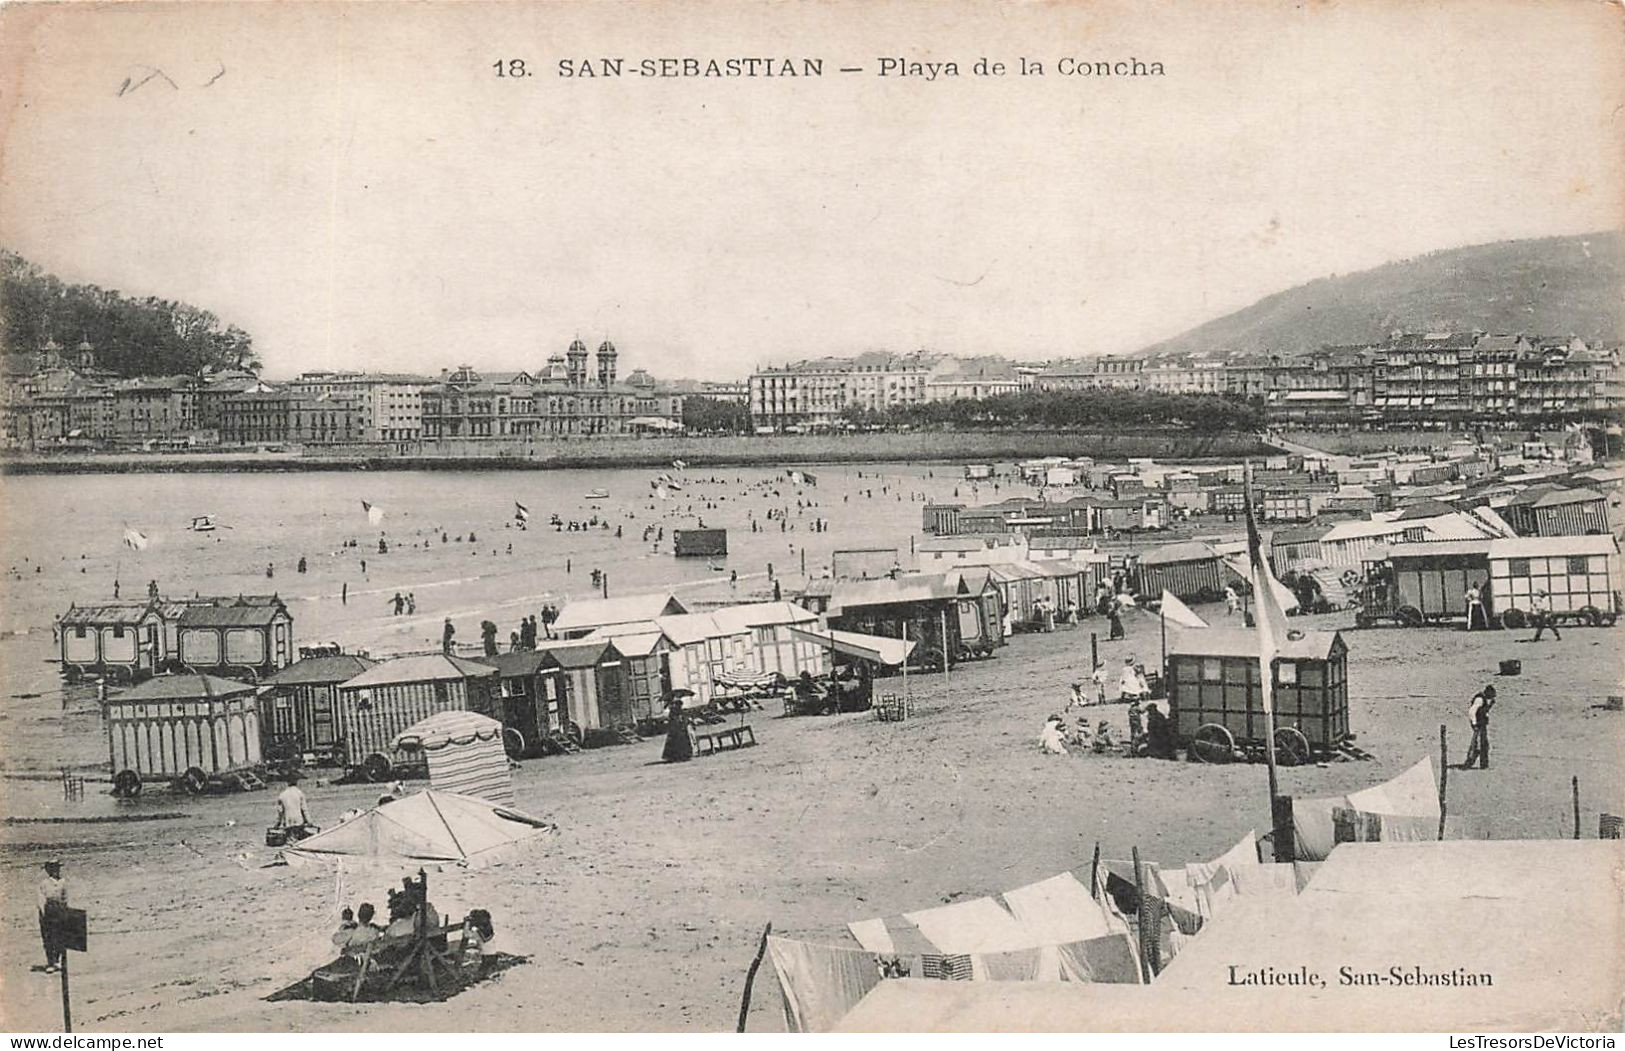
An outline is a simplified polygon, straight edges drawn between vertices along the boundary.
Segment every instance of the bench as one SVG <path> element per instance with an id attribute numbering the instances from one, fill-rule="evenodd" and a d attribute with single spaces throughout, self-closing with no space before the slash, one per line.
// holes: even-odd
<path id="1" fill-rule="evenodd" d="M 752 727 L 748 725 L 693 734 L 698 755 L 709 755 L 721 751 L 751 746 L 756 744 Z"/>

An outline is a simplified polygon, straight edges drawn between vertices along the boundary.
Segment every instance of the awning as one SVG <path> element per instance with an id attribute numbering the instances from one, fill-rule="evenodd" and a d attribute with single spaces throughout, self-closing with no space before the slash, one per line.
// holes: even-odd
<path id="1" fill-rule="evenodd" d="M 888 666 L 901 665 L 915 647 L 915 642 L 887 637 L 835 630 L 826 631 L 795 626 L 790 626 L 790 632 L 799 641 L 810 642 L 833 650 L 844 655 Z"/>

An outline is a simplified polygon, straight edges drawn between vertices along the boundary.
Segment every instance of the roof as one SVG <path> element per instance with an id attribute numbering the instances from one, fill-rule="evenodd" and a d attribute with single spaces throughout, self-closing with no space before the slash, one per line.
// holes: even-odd
<path id="1" fill-rule="evenodd" d="M 728 633 L 736 633 L 741 630 L 760 626 L 801 623 L 818 619 L 816 614 L 791 602 L 777 601 L 726 606 L 710 611 L 711 616 L 717 625 Z"/>
<path id="2" fill-rule="evenodd" d="M 400 657 L 382 662 L 340 685 L 346 689 L 431 681 L 453 680 L 496 675 L 496 669 L 478 661 L 440 654 Z"/>
<path id="3" fill-rule="evenodd" d="M 946 600 L 957 595 L 957 577 L 928 574 L 908 574 L 892 579 L 838 582 L 832 597 L 835 605 L 843 608 L 902 603 Z"/>
<path id="4" fill-rule="evenodd" d="M 521 678 L 533 675 L 544 667 L 557 664 L 557 660 L 550 652 L 543 650 L 522 650 L 518 651 L 474 658 L 478 662 L 495 668 L 500 678 Z"/>
<path id="5" fill-rule="evenodd" d="M 1580 488 L 1568 489 L 1544 485 L 1533 487 L 1513 497 L 1508 503 L 1509 507 L 1529 507 L 1540 508 L 1604 500 L 1602 494 L 1590 489 Z"/>
<path id="6" fill-rule="evenodd" d="M 1188 541 L 1168 545 L 1150 550 L 1140 557 L 1141 566 L 1152 566 L 1183 562 L 1212 560 L 1219 557 L 1216 551 L 1208 544 L 1198 541 Z"/>
<path id="7" fill-rule="evenodd" d="M 1493 559 L 1582 555 L 1615 555 L 1619 553 L 1619 544 L 1611 534 L 1544 537 L 1524 537 L 1489 541 L 1489 557 Z"/>
<path id="8" fill-rule="evenodd" d="M 1321 543 L 1334 543 L 1357 539 L 1401 535 L 1405 528 L 1385 521 L 1359 520 L 1336 523 L 1320 537 Z"/>
<path id="9" fill-rule="evenodd" d="M 974 537 L 947 536 L 949 537 L 935 537 L 920 541 L 915 550 L 924 552 L 941 551 L 979 551 L 991 547 L 985 540 Z M 894 549 L 884 549 L 892 553 Z"/>
<path id="10" fill-rule="evenodd" d="M 1396 522 L 1409 521 L 1432 518 L 1455 513 L 1455 508 L 1436 499 L 1430 498 L 1423 498 L 1404 507 L 1399 513 L 1389 520 Z"/>
<path id="11" fill-rule="evenodd" d="M 189 604 L 178 620 L 181 627 L 217 627 L 268 626 L 279 616 L 286 616 L 286 610 L 279 604 L 272 605 L 246 602 L 240 604 L 234 603 L 227 605 L 218 605 L 211 603 L 196 605 Z"/>
<path id="12" fill-rule="evenodd" d="M 256 691 L 254 686 L 240 682 L 200 673 L 186 673 L 160 676 L 148 680 L 110 699 L 110 703 L 129 703 L 208 699 L 235 696 Z"/>
<path id="13" fill-rule="evenodd" d="M 690 645 L 711 638 L 717 638 L 739 633 L 720 625 L 709 613 L 691 613 L 658 617 L 652 622 L 676 645 Z"/>
<path id="14" fill-rule="evenodd" d="M 1258 658 L 1259 644 L 1257 633 L 1249 629 L 1212 627 L 1204 629 L 1177 629 L 1170 632 L 1167 652 L 1171 655 L 1227 656 Z M 1300 631 L 1293 629 L 1279 643 L 1279 656 L 1292 659 L 1326 660 L 1330 656 L 1334 643 L 1340 636 L 1335 630 L 1318 630 Z"/>
<path id="15" fill-rule="evenodd" d="M 377 662 L 359 655 L 339 654 L 323 656 L 302 658 L 265 680 L 265 685 L 288 686 L 311 684 L 327 684 L 344 682 L 375 666 Z"/>
<path id="16" fill-rule="evenodd" d="M 1029 550 L 1071 550 L 1080 549 L 1093 550 L 1096 545 L 1093 538 L 1082 536 L 1036 536 L 1029 539 L 1028 544 Z"/>
<path id="17" fill-rule="evenodd" d="M 1029 561 L 1014 561 L 1005 563 L 999 563 L 986 567 L 988 572 L 993 579 L 1000 582 L 1008 582 L 1049 576 L 1036 563 Z"/>
<path id="18" fill-rule="evenodd" d="M 143 603 L 112 603 L 71 607 L 61 618 L 61 624 L 68 626 L 137 624 L 147 615 L 149 604 Z"/>
<path id="19" fill-rule="evenodd" d="M 560 643 L 548 643 L 540 644 L 540 651 L 551 655 L 564 669 L 578 669 L 596 666 L 603 658 L 606 651 L 615 649 L 611 640 L 604 638 L 594 638 Z"/>
<path id="20" fill-rule="evenodd" d="M 1454 540 L 1415 542 L 1400 542 L 1389 545 L 1388 554 L 1389 559 L 1424 559 L 1438 557 L 1450 557 L 1487 555 L 1490 543 L 1486 538 L 1475 540 Z"/>
<path id="21" fill-rule="evenodd" d="M 605 599 L 589 599 L 570 602 L 562 609 L 554 625 L 555 631 L 568 631 L 609 625 L 651 620 L 662 615 L 687 613 L 687 608 L 670 592 L 631 595 Z"/>
<path id="22" fill-rule="evenodd" d="M 1330 526 L 1322 523 L 1288 527 L 1275 530 L 1271 533 L 1270 543 L 1272 547 L 1317 542 L 1330 531 Z"/>

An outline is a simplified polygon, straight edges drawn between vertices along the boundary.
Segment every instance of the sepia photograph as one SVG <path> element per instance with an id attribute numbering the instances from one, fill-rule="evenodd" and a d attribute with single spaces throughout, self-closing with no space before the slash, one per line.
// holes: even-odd
<path id="1" fill-rule="evenodd" d="M 383 1048 L 410 1033 L 1560 1033 L 1606 1048 L 1625 1023 L 1625 370 L 1625 7 L 1593 1 L 863 0 L 13 2 L 0 5 L 0 1029 L 10 1034 L 337 1034 Z"/>

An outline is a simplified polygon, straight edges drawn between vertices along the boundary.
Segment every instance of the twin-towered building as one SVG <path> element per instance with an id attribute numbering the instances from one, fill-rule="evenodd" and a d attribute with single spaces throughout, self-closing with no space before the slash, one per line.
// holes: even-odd
<path id="1" fill-rule="evenodd" d="M 563 354 L 553 354 L 541 370 L 487 378 L 466 365 L 444 375 L 442 382 L 422 391 L 422 433 L 425 441 L 472 438 L 583 437 L 669 432 L 682 429 L 684 393 L 660 384 L 644 369 L 636 369 L 622 381 L 618 378 L 618 350 L 608 339 L 600 343 L 590 369 L 587 346 L 576 338 Z"/>

